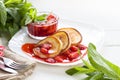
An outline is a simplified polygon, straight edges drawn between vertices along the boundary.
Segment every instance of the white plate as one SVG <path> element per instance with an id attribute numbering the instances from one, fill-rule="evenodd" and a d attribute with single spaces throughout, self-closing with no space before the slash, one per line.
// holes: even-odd
<path id="1" fill-rule="evenodd" d="M 70 21 L 66 20 L 60 20 L 58 26 L 58 28 L 67 27 L 71 27 L 75 28 L 82 34 L 83 38 L 82 44 L 86 45 L 87 46 L 89 42 L 95 43 L 94 44 L 97 46 L 98 50 L 101 46 L 100 44 L 104 43 L 103 42 L 104 31 L 100 28 L 94 25 L 81 23 L 77 22 Z M 10 41 L 9 40 L 8 46 L 11 50 L 17 54 L 18 54 L 26 58 L 28 58 L 36 61 L 42 63 L 52 65 L 66 66 L 75 65 L 79 63 L 83 63 L 82 62 L 81 60 L 71 63 L 55 63 L 53 64 L 38 60 L 31 57 L 26 54 L 21 50 L 21 46 L 25 43 L 34 43 L 38 42 L 38 40 L 33 39 L 29 37 L 26 31 L 26 28 L 24 28 L 22 29 L 14 35 Z M 85 56 L 84 59 L 87 59 L 87 56 Z"/>

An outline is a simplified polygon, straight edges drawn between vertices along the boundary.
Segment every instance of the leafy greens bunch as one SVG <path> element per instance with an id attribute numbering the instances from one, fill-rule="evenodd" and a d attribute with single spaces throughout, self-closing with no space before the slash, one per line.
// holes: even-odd
<path id="1" fill-rule="evenodd" d="M 82 66 L 77 66 L 67 70 L 66 72 L 68 75 L 81 74 L 85 74 L 89 76 L 82 80 L 120 80 L 120 67 L 119 67 L 116 65 L 107 60 L 100 55 L 96 50 L 95 44 L 94 46 L 91 42 L 88 46 L 88 52 L 87 50 L 88 54 L 88 58 L 89 62 L 88 62 L 84 60 L 83 61 L 84 65 Z"/>
<path id="2" fill-rule="evenodd" d="M 0 0 L 0 36 L 6 37 L 8 40 L 19 30 L 24 26 L 34 20 L 34 19 L 37 14 L 37 10 L 31 6 L 33 5 L 25 0 Z"/>

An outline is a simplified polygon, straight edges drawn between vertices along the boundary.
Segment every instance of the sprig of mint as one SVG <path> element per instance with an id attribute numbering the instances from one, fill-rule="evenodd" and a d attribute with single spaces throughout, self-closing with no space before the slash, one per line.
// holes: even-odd
<path id="1" fill-rule="evenodd" d="M 43 15 L 39 15 L 35 17 L 34 22 L 42 21 L 46 20 L 47 14 L 41 14 Z"/>
<path id="2" fill-rule="evenodd" d="M 84 64 L 83 66 L 77 66 L 70 69 L 66 70 L 66 72 L 68 75 L 81 74 L 85 74 L 89 76 L 83 79 L 84 80 L 120 80 L 120 67 L 114 64 L 107 60 L 98 53 L 94 44 L 90 43 L 89 42 L 87 53 L 88 51 L 88 58 L 89 62 L 82 59 L 82 60 Z"/>
<path id="3" fill-rule="evenodd" d="M 27 0 L 0 0 L 0 36 L 6 37 L 8 40 L 19 30 L 27 24 L 33 21 L 37 14 L 37 10 L 33 7 L 31 3 L 27 2 Z"/>

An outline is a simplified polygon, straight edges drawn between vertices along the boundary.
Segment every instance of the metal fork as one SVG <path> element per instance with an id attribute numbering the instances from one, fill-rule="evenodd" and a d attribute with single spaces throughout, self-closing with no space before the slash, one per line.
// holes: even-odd
<path id="1" fill-rule="evenodd" d="M 1 69 L 7 72 L 14 74 L 18 74 L 18 72 L 13 69 L 10 68 L 5 66 L 4 61 L 3 63 L 0 59 L 0 69 Z"/>
<path id="2" fill-rule="evenodd" d="M 16 62 L 14 60 L 4 57 L 0 57 L 1 60 L 3 60 L 4 64 L 9 67 L 13 69 L 19 70 L 24 68 L 27 67 L 27 64 L 24 64 Z"/>

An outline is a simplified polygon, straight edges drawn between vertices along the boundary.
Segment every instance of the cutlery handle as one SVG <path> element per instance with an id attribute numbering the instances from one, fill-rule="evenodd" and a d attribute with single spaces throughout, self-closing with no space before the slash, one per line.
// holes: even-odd
<path id="1" fill-rule="evenodd" d="M 14 74 L 18 74 L 18 72 L 17 71 L 7 67 L 3 64 L 5 63 L 0 60 L 0 69 L 7 72 Z"/>
<path id="2" fill-rule="evenodd" d="M 10 68 L 6 67 L 2 68 L 1 69 L 9 73 L 16 74 L 18 74 L 18 72 Z"/>

